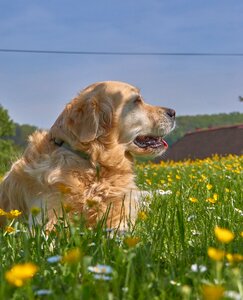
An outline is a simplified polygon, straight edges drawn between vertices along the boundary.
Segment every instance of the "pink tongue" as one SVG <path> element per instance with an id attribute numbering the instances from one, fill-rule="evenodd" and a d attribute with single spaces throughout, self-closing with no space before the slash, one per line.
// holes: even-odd
<path id="1" fill-rule="evenodd" d="M 162 140 L 163 144 L 164 144 L 165 148 L 168 148 L 168 145 L 166 141 L 164 140 Z"/>

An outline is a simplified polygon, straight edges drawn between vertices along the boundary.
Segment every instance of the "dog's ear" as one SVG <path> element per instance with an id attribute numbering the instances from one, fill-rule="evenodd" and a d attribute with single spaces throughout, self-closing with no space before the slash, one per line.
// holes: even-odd
<path id="1" fill-rule="evenodd" d="M 90 98 L 85 100 L 80 103 L 72 103 L 72 108 L 70 112 L 68 123 L 69 130 L 78 138 L 80 142 L 90 142 L 94 140 L 101 135 L 111 127 L 112 117 L 112 106 L 110 101 L 106 99 L 102 99 L 100 100 L 95 97 Z"/>
<path id="2" fill-rule="evenodd" d="M 112 103 L 108 98 L 99 103 L 99 125 L 98 129 L 97 136 L 99 136 L 106 132 L 112 127 L 113 109 Z"/>
<path id="3" fill-rule="evenodd" d="M 97 112 L 95 99 L 87 99 L 86 101 L 82 101 L 82 103 L 75 103 L 75 100 L 71 105 L 73 106 L 70 112 L 69 118 L 68 121 L 68 127 L 71 132 L 78 138 L 80 142 L 89 142 L 95 139 L 95 138 L 97 134 L 99 123 L 99 118 Z"/>

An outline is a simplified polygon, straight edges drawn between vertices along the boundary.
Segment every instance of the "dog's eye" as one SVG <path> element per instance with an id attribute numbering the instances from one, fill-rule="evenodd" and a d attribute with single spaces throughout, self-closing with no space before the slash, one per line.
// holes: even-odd
<path id="1" fill-rule="evenodd" d="M 138 104 L 142 103 L 142 100 L 141 96 L 137 96 L 139 97 L 136 97 L 133 101 L 134 104 Z"/>

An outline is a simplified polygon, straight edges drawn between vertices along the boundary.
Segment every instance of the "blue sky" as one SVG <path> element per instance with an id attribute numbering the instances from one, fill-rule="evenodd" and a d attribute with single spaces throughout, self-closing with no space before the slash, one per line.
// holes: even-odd
<path id="1" fill-rule="evenodd" d="M 0 48 L 84 51 L 185 52 L 243 52 L 243 0 L 213 0 L 126 0 L 122 1 L 112 0 L 93 1 L 69 0 L 44 0 L 40 1 L 14 0 L 0 0 Z M 243 112 L 243 103 L 238 102 L 238 96 L 243 94 L 243 57 L 198 57 L 138 56 L 102 56 L 0 53 L 0 104 L 7 108 L 12 119 L 17 122 L 33 124 L 43 128 L 50 127 L 67 102 L 88 84 L 98 81 L 109 80 L 119 80 L 128 82 L 141 88 L 144 97 L 148 103 L 175 108 L 178 115 L 214 113 L 238 111 Z"/>

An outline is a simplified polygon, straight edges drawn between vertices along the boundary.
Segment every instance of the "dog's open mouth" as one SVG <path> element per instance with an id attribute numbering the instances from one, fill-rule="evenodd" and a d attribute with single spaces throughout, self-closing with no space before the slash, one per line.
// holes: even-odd
<path id="1" fill-rule="evenodd" d="M 139 136 L 134 140 L 134 144 L 140 148 L 162 148 L 160 147 L 168 148 L 168 144 L 167 143 L 162 137 L 150 136 Z"/>

